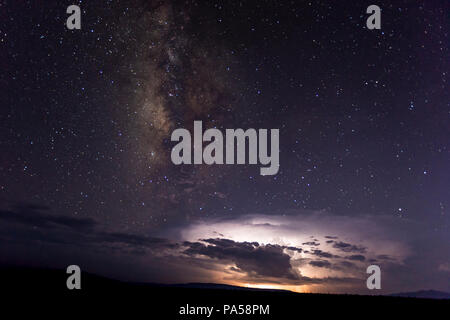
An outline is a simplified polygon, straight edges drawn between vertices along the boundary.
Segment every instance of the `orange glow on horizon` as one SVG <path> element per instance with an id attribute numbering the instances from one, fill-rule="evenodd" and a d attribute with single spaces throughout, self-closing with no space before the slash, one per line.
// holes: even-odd
<path id="1" fill-rule="evenodd" d="M 286 290 L 299 293 L 313 293 L 320 292 L 322 288 L 318 288 L 317 286 L 311 285 L 300 285 L 284 284 L 263 282 L 261 283 L 253 283 L 245 282 L 239 279 L 231 279 L 230 277 L 226 278 L 226 276 L 220 272 L 212 274 L 213 282 L 215 283 L 219 283 L 223 284 L 249 288 L 263 289 Z M 235 265 L 231 265 L 231 264 L 223 267 L 228 268 Z M 210 280 L 205 281 L 210 283 Z M 200 280 L 201 282 L 205 280 Z"/>
<path id="2" fill-rule="evenodd" d="M 310 293 L 310 286 L 306 285 L 301 285 L 297 286 L 293 285 L 271 284 L 264 283 L 260 284 L 248 283 L 239 283 L 235 285 L 237 285 L 243 287 L 262 289 L 286 290 L 295 292 L 300 293 Z"/>

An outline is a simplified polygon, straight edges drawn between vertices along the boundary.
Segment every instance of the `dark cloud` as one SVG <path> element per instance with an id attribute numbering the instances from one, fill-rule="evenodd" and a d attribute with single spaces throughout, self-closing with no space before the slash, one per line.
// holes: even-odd
<path id="1" fill-rule="evenodd" d="M 152 237 L 144 236 L 133 234 L 124 233 L 116 232 L 109 233 L 99 233 L 94 236 L 100 242 L 122 244 L 132 247 L 140 247 L 153 248 L 159 246 L 171 246 L 170 244 L 167 239 Z M 177 245 L 175 244 L 171 245 L 174 247 Z"/>
<path id="2" fill-rule="evenodd" d="M 310 261 L 309 264 L 316 267 L 325 268 L 331 268 L 332 266 L 332 265 L 329 261 L 325 260 L 312 260 L 314 261 Z"/>
<path id="3" fill-rule="evenodd" d="M 233 266 L 228 269 L 231 271 L 240 273 L 244 273 L 244 271 L 240 269 Z"/>
<path id="4" fill-rule="evenodd" d="M 1 221 L 25 225 L 35 227 L 46 228 L 65 227 L 73 229 L 82 230 L 94 227 L 97 223 L 93 219 L 89 218 L 62 216 L 56 216 L 42 211 L 49 211 L 48 207 L 30 204 L 30 205 L 24 204 L 26 205 L 17 205 L 11 210 L 0 210 L 0 219 Z"/>
<path id="5" fill-rule="evenodd" d="M 24 204 L 14 206 L 11 210 L 0 210 L 0 238 L 7 241 L 26 245 L 31 251 L 34 244 L 48 243 L 67 246 L 75 246 L 108 247 L 104 244 L 109 244 L 109 249 L 126 249 L 129 253 L 141 255 L 146 252 L 145 249 L 154 249 L 163 247 L 168 248 L 172 248 L 176 247 L 176 243 L 171 243 L 166 239 L 135 234 L 131 234 L 120 232 L 108 232 L 100 230 L 99 225 L 96 221 L 90 218 L 64 216 L 51 214 L 49 208 L 43 206 Z"/>
<path id="6" fill-rule="evenodd" d="M 352 244 L 340 241 L 339 242 L 335 242 L 333 245 L 333 247 L 347 253 L 350 252 L 364 253 L 366 252 L 366 248 L 361 246 L 353 245 Z"/>
<path id="7" fill-rule="evenodd" d="M 319 249 L 316 249 L 312 251 L 311 254 L 322 258 L 337 258 L 339 257 L 328 252 L 325 252 Z"/>
<path id="8" fill-rule="evenodd" d="M 295 247 L 291 246 L 283 246 L 284 249 L 286 249 L 294 251 L 301 253 L 303 251 L 302 248 Z"/>
<path id="9" fill-rule="evenodd" d="M 380 260 L 396 260 L 394 259 L 390 256 L 388 255 L 384 255 L 385 254 L 381 255 L 378 255 L 376 258 Z"/>
<path id="10" fill-rule="evenodd" d="M 303 245 L 318 246 L 320 245 L 320 243 L 315 241 L 311 241 L 309 242 L 305 242 L 301 244 Z"/>
<path id="11" fill-rule="evenodd" d="M 250 274 L 254 274 L 260 276 L 274 277 L 292 279 L 298 278 L 295 272 L 294 272 L 290 263 L 290 256 L 283 252 L 284 248 L 283 246 L 267 244 L 268 245 L 261 245 L 255 242 L 237 242 L 227 239 L 202 239 L 201 242 L 183 242 L 188 248 L 183 252 L 188 255 L 203 255 L 215 259 L 225 260 L 235 263 L 237 268 Z"/>
<path id="12" fill-rule="evenodd" d="M 366 260 L 365 256 L 361 255 L 350 255 L 352 256 L 347 256 L 346 259 L 356 261 L 364 261 Z"/>

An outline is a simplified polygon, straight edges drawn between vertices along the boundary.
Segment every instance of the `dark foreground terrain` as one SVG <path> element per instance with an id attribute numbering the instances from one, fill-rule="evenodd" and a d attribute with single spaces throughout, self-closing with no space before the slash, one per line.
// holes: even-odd
<path id="1" fill-rule="evenodd" d="M 249 290 L 237 287 L 209 284 L 191 284 L 175 286 L 125 283 L 85 273 L 82 274 L 82 290 L 67 290 L 66 285 L 67 274 L 62 270 L 53 270 L 10 268 L 0 268 L 2 297 L 0 304 L 3 313 L 10 311 L 18 318 L 29 316 L 23 319 L 39 317 L 63 319 L 67 318 L 90 319 L 94 317 L 134 319 L 138 317 L 142 319 L 293 319 L 300 319 L 312 316 L 319 319 L 332 317 L 356 319 L 377 316 L 390 318 L 394 315 L 408 316 L 421 311 L 433 318 L 434 314 L 448 315 L 450 299 L 423 299 L 388 296 L 330 295 L 320 294 L 300 294 L 287 291 L 273 290 Z M 200 314 L 193 315 L 179 314 L 186 310 L 193 311 L 192 307 Z M 208 316 L 205 307 L 210 308 L 211 312 Z"/>

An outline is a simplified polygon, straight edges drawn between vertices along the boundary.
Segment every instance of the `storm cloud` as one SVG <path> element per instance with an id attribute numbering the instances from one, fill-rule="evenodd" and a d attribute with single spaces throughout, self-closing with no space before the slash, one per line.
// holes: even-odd
<path id="1" fill-rule="evenodd" d="M 236 264 L 236 267 L 240 270 L 251 274 L 255 274 L 260 276 L 279 277 L 295 279 L 296 275 L 290 263 L 290 256 L 284 253 L 284 247 L 277 245 L 260 245 L 256 242 L 237 242 L 227 239 L 204 239 L 200 242 L 192 243 L 187 241 L 183 244 L 189 247 L 183 253 L 190 255 L 203 255 L 212 258 L 230 261 Z"/>
<path id="2" fill-rule="evenodd" d="M 178 230 L 166 229 L 157 234 L 138 233 L 128 233 L 122 230 L 113 230 L 88 217 L 55 215 L 49 207 L 26 204 L 20 204 L 0 211 L 0 241 L 15 246 L 14 254 L 40 255 L 52 251 L 51 259 L 57 259 L 70 247 L 82 258 L 85 252 L 108 252 L 119 261 L 134 261 L 136 267 L 152 281 L 160 281 L 163 271 L 149 271 L 145 261 L 158 261 L 161 270 L 167 270 L 165 279 L 171 279 L 170 274 L 176 273 L 180 282 L 185 278 L 200 281 L 209 278 L 232 283 L 268 284 L 280 286 L 308 286 L 309 290 L 329 290 L 331 284 L 336 291 L 356 292 L 365 286 L 366 268 L 369 263 L 380 264 L 385 270 L 399 270 L 410 253 L 395 233 L 390 235 L 391 239 L 387 241 L 387 235 L 383 233 L 384 246 L 378 246 L 376 233 L 361 237 L 357 230 L 365 228 L 345 229 L 348 222 L 345 218 L 318 213 L 281 217 L 250 215 L 231 219 L 202 221 L 180 226 Z M 441 273 L 446 272 L 444 257 L 441 264 L 435 268 Z M 12 254 L 0 245 L 3 258 Z M 352 219 L 352 225 L 364 224 L 368 221 Z M 330 229 L 340 229 L 343 234 L 338 234 L 338 230 L 331 230 L 337 236 L 329 236 Z M 315 237 L 303 230 L 316 229 Z"/>

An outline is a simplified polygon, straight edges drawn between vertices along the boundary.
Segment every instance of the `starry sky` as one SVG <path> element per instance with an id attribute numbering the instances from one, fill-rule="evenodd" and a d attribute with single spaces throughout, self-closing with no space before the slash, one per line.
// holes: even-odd
<path id="1" fill-rule="evenodd" d="M 376 1 L 381 10 L 381 30 L 366 29 L 366 9 L 373 1 L 344 2 L 330 1 L 22 1 L 0 2 L 0 264 L 53 267 L 79 264 L 81 269 L 125 280 L 174 283 L 185 282 L 214 282 L 256 287 L 281 288 L 304 292 L 345 292 L 370 293 L 366 286 L 366 267 L 373 263 L 382 269 L 382 293 L 424 289 L 450 290 L 450 157 L 449 22 L 450 5 L 448 1 Z M 280 130 L 280 171 L 274 176 L 260 176 L 259 165 L 175 165 L 170 161 L 172 131 L 180 127 L 192 131 L 194 120 L 202 120 L 204 128 L 276 128 Z M 66 29 L 67 7 L 73 3 L 81 7 L 81 30 Z"/>

